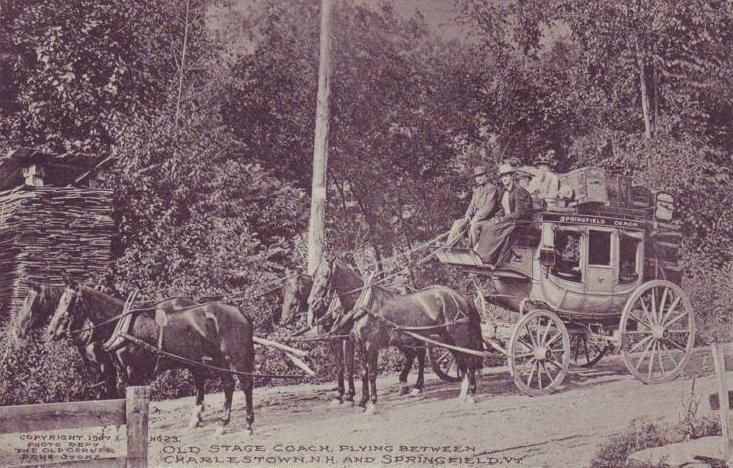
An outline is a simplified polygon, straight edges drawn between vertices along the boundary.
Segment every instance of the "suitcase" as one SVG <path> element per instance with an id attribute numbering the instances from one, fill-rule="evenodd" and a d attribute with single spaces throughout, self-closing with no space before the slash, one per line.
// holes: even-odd
<path id="1" fill-rule="evenodd" d="M 608 193 L 606 187 L 606 179 L 604 169 L 595 167 L 586 167 L 568 172 L 559 176 L 562 183 L 565 183 L 573 189 L 575 200 L 578 204 L 594 203 L 606 205 L 609 203 Z"/>
<path id="2" fill-rule="evenodd" d="M 612 174 L 606 176 L 606 189 L 608 194 L 609 206 L 616 207 L 627 207 L 631 205 L 632 195 L 632 185 L 631 178 L 624 175 Z"/>
<path id="3" fill-rule="evenodd" d="M 641 186 L 631 186 L 631 205 L 636 208 L 645 208 L 652 207 L 654 203 L 653 202 L 654 197 L 651 191 L 645 187 Z"/>

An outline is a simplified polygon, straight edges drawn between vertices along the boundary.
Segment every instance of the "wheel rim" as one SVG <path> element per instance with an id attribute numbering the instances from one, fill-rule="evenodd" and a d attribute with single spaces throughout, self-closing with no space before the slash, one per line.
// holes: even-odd
<path id="1" fill-rule="evenodd" d="M 668 281 L 656 280 L 643 285 L 629 298 L 623 312 L 620 335 L 622 356 L 628 370 L 637 378 L 645 383 L 659 383 L 669 381 L 677 377 L 683 370 L 691 354 L 694 345 L 695 329 L 695 321 L 690 301 L 679 286 Z"/>
<path id="2" fill-rule="evenodd" d="M 570 341 L 568 333 L 564 325 L 557 315 L 547 311 L 535 310 L 524 316 L 517 322 L 510 341 L 509 350 L 510 369 L 516 385 L 521 390 L 530 395 L 540 395 L 552 392 L 562 383 L 568 369 L 570 357 Z"/>
<path id="3" fill-rule="evenodd" d="M 604 346 L 600 345 L 589 338 L 588 333 L 584 332 L 570 333 L 570 366 L 589 368 L 596 364 L 608 351 L 608 346 Z"/>
<path id="4" fill-rule="evenodd" d="M 458 367 L 452 352 L 446 349 L 430 347 L 428 351 L 431 367 L 436 375 L 442 380 L 449 382 L 460 382 L 461 379 Z"/>

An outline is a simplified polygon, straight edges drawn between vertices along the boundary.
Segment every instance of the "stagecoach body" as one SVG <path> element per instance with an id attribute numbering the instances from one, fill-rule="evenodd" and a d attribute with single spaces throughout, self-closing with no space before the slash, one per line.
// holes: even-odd
<path id="1" fill-rule="evenodd" d="M 532 219 L 517 223 L 511 257 L 500 266 L 484 265 L 477 254 L 467 248 L 442 248 L 435 254 L 441 262 L 472 274 L 481 286 L 482 300 L 518 313 L 520 319 L 511 325 L 506 348 L 493 342 L 494 347 L 507 355 L 516 382 L 520 389 L 532 395 L 546 393 L 557 387 L 571 361 L 576 365 L 591 366 L 610 350 L 619 349 L 631 373 L 646 383 L 666 381 L 680 374 L 694 343 L 694 318 L 689 301 L 679 285 L 681 278 L 677 257 L 681 235 L 676 227 L 670 223 L 671 199 L 667 194 L 661 194 L 647 206 L 610 206 L 600 203 L 585 203 L 570 207 L 554 207 L 534 213 Z M 531 355 L 533 369 L 528 381 L 518 377 L 513 355 Z M 546 366 L 562 367 L 550 384 L 534 381 Z M 563 342 L 565 363 L 543 355 L 561 354 L 555 342 Z M 556 330 L 558 338 L 549 347 L 539 343 L 548 335 L 554 336 L 550 330 Z M 528 336 L 533 325 L 538 331 L 535 336 Z"/>

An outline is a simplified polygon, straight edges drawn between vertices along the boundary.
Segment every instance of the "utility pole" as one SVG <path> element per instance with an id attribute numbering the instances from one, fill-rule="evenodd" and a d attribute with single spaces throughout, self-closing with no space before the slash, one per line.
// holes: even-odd
<path id="1" fill-rule="evenodd" d="M 318 267 L 323 251 L 325 224 L 325 213 L 327 198 L 327 171 L 329 120 L 330 116 L 329 107 L 330 82 L 331 74 L 331 21 L 333 0 L 321 0 L 320 50 L 319 75 L 313 161 L 313 170 L 308 250 L 308 273 L 312 275 Z"/>

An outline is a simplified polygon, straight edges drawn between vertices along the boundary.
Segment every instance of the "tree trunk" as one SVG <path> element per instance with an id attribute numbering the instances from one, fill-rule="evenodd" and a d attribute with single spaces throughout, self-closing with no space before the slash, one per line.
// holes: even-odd
<path id="1" fill-rule="evenodd" d="M 637 44 L 636 49 L 637 63 L 639 70 L 639 80 L 641 96 L 641 103 L 644 126 L 644 136 L 646 140 L 651 139 L 652 129 L 650 110 L 649 94 L 647 87 L 647 74 L 645 68 L 645 62 Z"/>

